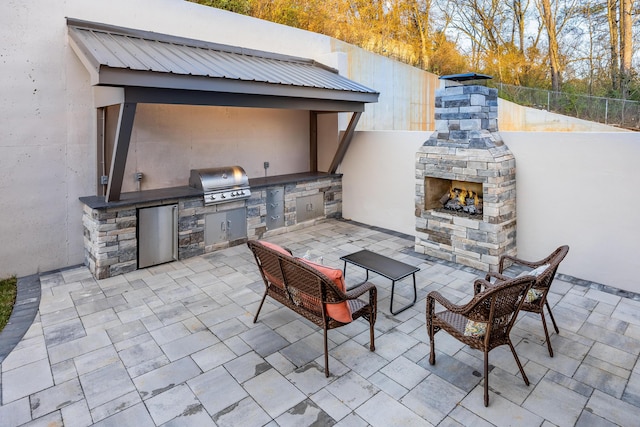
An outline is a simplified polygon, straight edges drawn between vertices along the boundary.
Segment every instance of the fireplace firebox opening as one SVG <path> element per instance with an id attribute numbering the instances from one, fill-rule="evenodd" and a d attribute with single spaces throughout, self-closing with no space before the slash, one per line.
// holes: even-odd
<path id="1" fill-rule="evenodd" d="M 443 210 L 450 213 L 454 212 L 481 219 L 483 208 L 483 184 L 478 182 L 462 181 L 445 179 L 430 177 L 425 177 L 425 210 Z"/>

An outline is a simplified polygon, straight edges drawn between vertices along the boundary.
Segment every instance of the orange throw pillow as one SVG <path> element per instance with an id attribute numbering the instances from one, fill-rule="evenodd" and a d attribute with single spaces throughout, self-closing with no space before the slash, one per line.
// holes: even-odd
<path id="1" fill-rule="evenodd" d="M 285 255 L 291 256 L 291 255 L 287 250 L 276 244 L 265 241 L 259 240 L 258 242 L 267 247 L 271 249 L 281 253 Z"/>
<path id="2" fill-rule="evenodd" d="M 322 273 L 334 282 L 337 287 L 344 292 L 346 292 L 346 285 L 343 276 L 342 270 L 328 267 L 321 264 L 315 263 L 303 258 L 296 258 L 300 261 L 303 262 Z M 350 308 L 347 301 L 343 301 L 345 302 L 326 304 L 327 314 L 332 318 L 343 323 L 349 323 L 353 320 Z"/>

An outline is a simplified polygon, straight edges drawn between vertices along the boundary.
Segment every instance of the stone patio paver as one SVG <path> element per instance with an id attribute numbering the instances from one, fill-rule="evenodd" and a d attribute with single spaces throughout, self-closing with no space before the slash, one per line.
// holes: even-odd
<path id="1" fill-rule="evenodd" d="M 389 314 L 390 281 L 373 273 L 369 279 L 378 287 L 378 314 L 375 329 L 376 352 L 369 352 L 369 330 L 362 320 L 328 332 L 330 378 L 324 376 L 323 333 L 317 326 L 270 299 L 266 300 L 256 324 L 252 319 L 265 290 L 252 255 L 244 244 L 197 257 L 152 267 L 103 280 L 93 280 L 86 267 L 75 267 L 23 279 L 32 285 L 39 280 L 41 296 L 34 289 L 18 307 L 34 311 L 15 317 L 24 330 L 0 335 L 0 415 L 0 426 L 194 426 L 390 426 L 399 425 L 478 426 L 631 426 L 640 418 L 640 297 L 620 295 L 602 286 L 564 276 L 555 279 L 549 298 L 561 333 L 550 332 L 555 357 L 549 357 L 539 316 L 521 313 L 511 336 L 531 383 L 527 388 L 507 347 L 490 352 L 490 406 L 483 407 L 482 353 L 472 350 L 443 332 L 436 335 L 436 365 L 428 363 L 429 344 L 425 323 L 425 296 L 434 289 L 456 302 L 466 302 L 472 295 L 472 281 L 485 273 L 414 253 L 412 236 L 341 220 L 325 220 L 311 226 L 274 234 L 266 239 L 292 249 L 295 254 L 321 254 L 325 265 L 342 268 L 340 256 L 366 248 L 419 267 L 417 304 L 396 316 Z M 396 285 L 397 305 L 411 297 L 411 286 Z M 347 269 L 348 285 L 364 279 L 364 273 L 356 268 Z M 14 341 L 8 351 L 3 337 L 11 334 Z"/>

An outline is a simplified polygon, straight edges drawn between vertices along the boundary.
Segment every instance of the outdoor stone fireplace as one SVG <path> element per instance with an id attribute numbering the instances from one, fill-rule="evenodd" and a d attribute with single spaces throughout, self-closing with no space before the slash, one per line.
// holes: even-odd
<path id="1" fill-rule="evenodd" d="M 516 204 L 515 158 L 499 136 L 497 120 L 497 89 L 488 88 L 480 81 L 491 77 L 472 73 L 442 77 L 446 87 L 436 90 L 435 105 L 436 130 L 424 144 L 416 155 L 416 233 L 415 248 L 417 252 L 487 271 L 497 271 L 500 255 L 516 255 Z"/>

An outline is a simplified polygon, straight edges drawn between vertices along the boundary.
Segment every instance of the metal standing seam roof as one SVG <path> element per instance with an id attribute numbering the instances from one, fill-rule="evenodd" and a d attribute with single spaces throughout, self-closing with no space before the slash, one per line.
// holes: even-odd
<path id="1" fill-rule="evenodd" d="M 316 98 L 355 102 L 377 102 L 378 92 L 340 75 L 336 70 L 309 59 L 289 56 L 132 29 L 76 20 L 68 18 L 67 22 L 70 38 L 84 57 L 86 67 L 91 67 L 95 73 L 94 84 L 114 86 L 159 87 L 166 89 L 178 89 Z"/>

